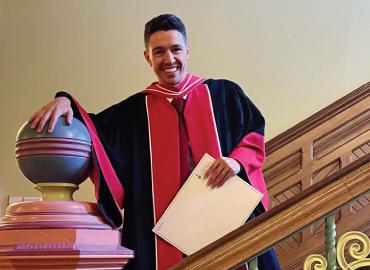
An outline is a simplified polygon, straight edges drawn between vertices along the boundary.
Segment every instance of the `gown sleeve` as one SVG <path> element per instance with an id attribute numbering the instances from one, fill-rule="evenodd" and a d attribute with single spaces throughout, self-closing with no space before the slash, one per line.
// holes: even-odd
<path id="1" fill-rule="evenodd" d="M 221 145 L 224 143 L 223 148 L 223 154 L 236 160 L 241 164 L 242 168 L 241 175 L 245 175 L 249 183 L 263 194 L 262 203 L 265 210 L 268 210 L 268 198 L 267 191 L 262 171 L 262 166 L 265 160 L 265 147 L 264 134 L 265 120 L 261 113 L 249 98 L 245 94 L 241 87 L 235 83 L 227 80 L 216 80 L 210 83 L 210 85 L 215 84 L 214 88 L 218 89 L 214 94 L 213 100 L 216 107 L 224 108 L 222 114 L 217 115 L 219 124 Z"/>

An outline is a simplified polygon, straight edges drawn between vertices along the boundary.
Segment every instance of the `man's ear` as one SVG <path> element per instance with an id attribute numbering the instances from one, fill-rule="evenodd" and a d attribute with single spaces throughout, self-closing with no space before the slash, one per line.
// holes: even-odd
<path id="1" fill-rule="evenodd" d="M 145 50 L 144 52 L 144 56 L 149 65 L 152 67 L 152 64 L 150 59 L 148 50 Z"/>
<path id="2" fill-rule="evenodd" d="M 187 45 L 186 50 L 187 54 L 187 58 L 185 59 L 189 60 L 190 56 L 190 50 L 189 45 Z"/>

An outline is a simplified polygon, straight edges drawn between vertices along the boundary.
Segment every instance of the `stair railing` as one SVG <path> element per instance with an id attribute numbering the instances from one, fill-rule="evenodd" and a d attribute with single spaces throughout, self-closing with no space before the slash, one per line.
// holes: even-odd
<path id="1" fill-rule="evenodd" d="M 232 269 L 241 265 L 248 261 L 252 261 L 250 267 L 256 268 L 256 257 L 279 242 L 296 233 L 318 220 L 324 217 L 327 219 L 328 228 L 333 225 L 333 213 L 340 208 L 370 191 L 370 155 L 367 155 L 321 181 L 315 184 L 289 200 L 281 204 L 216 241 L 188 257 L 169 269 L 200 269 L 204 270 L 225 269 Z M 333 261 L 333 242 L 335 244 L 335 232 L 328 241 L 330 261 Z M 314 268 L 317 269 L 327 269 L 325 268 Z"/>

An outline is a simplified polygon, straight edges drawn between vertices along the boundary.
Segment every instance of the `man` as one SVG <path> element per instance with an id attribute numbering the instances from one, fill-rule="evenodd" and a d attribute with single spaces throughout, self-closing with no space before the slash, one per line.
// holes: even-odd
<path id="1" fill-rule="evenodd" d="M 208 153 L 216 159 L 204 176 L 209 177 L 208 185 L 214 188 L 220 187 L 232 176 L 237 174 L 255 187 L 264 194 L 262 205 L 267 211 L 268 199 L 261 169 L 264 158 L 264 143 L 263 139 L 264 119 L 258 110 L 245 95 L 239 86 L 230 81 L 205 79 L 187 73 L 187 64 L 189 57 L 189 49 L 184 23 L 172 14 L 163 14 L 146 23 L 144 36 L 145 46 L 144 56 L 159 80 L 140 92 L 98 114 L 88 116 L 75 100 L 67 93 L 59 92 L 54 100 L 33 115 L 30 119 L 31 126 L 41 132 L 49 119 L 48 131 L 52 132 L 57 118 L 64 114 L 69 124 L 73 115 L 85 122 L 91 132 L 97 132 L 114 170 L 110 170 L 110 165 L 101 158 L 106 154 L 99 151 L 99 145 L 95 146 L 94 159 L 96 164 L 92 178 L 97 190 L 97 199 L 99 207 L 114 227 L 121 227 L 122 221 L 118 207 L 123 203 L 125 211 L 123 226 L 123 245 L 135 251 L 135 260 L 129 263 L 126 269 L 165 269 L 182 259 L 182 253 L 174 247 L 153 233 L 152 229 L 176 194 L 194 166 L 198 163 L 204 154 Z M 270 252 L 260 259 L 260 269 L 279 269 L 274 253 Z M 107 177 L 106 170 L 113 171 L 113 176 Z"/>

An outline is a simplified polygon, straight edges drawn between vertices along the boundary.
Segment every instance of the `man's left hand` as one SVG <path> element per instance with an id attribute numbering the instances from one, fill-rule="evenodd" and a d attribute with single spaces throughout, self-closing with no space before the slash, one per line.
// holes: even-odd
<path id="1" fill-rule="evenodd" d="M 226 157 L 222 157 L 215 160 L 206 172 L 204 176 L 205 178 L 209 177 L 207 185 L 211 187 L 212 189 L 217 187 L 221 187 L 230 177 L 236 175 L 240 170 L 241 169 L 239 164 L 235 159 Z"/>

